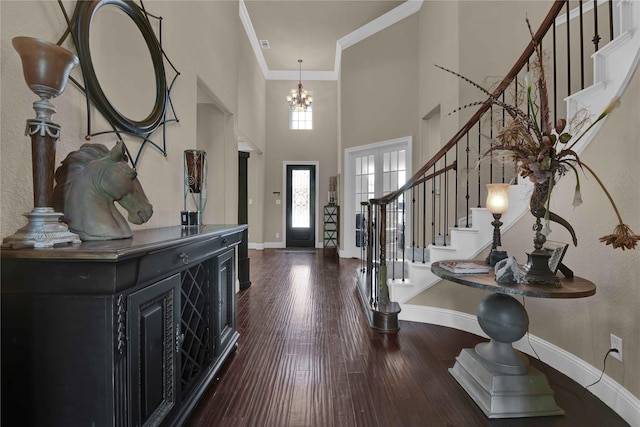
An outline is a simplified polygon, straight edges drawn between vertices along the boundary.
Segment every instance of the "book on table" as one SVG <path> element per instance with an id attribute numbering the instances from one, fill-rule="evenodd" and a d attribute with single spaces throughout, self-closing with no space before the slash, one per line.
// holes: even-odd
<path id="1" fill-rule="evenodd" d="M 452 272 L 456 274 L 479 274 L 488 273 L 491 268 L 490 266 L 481 262 L 469 261 L 444 261 L 439 263 L 440 267 L 448 271 Z"/>

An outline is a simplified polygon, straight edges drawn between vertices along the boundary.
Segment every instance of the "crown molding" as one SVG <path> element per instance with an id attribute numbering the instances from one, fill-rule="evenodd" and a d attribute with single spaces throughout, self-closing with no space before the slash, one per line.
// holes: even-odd
<path id="1" fill-rule="evenodd" d="M 341 51 L 377 33 L 419 11 L 424 0 L 407 0 L 402 4 L 338 40 L 336 44 L 336 53 L 333 71 L 305 71 L 305 81 L 337 81 L 341 63 Z M 249 15 L 243 0 L 239 0 L 239 15 L 242 23 L 262 72 L 266 80 L 299 80 L 299 71 L 269 70 Z"/>
<path id="2" fill-rule="evenodd" d="M 343 50 L 375 34 L 400 21 L 412 15 L 420 10 L 423 0 L 407 0 L 402 4 L 393 9 L 338 40 L 338 46 Z"/>
<path id="3" fill-rule="evenodd" d="M 260 45 L 245 4 L 243 0 L 239 0 L 239 16 L 246 33 L 251 45 L 252 49 L 261 69 L 262 72 L 266 79 L 266 77 L 269 71 L 264 57 Z"/>
<path id="4" fill-rule="evenodd" d="M 309 71 L 303 70 L 304 81 L 330 81 L 337 80 L 337 76 L 334 71 Z M 272 70 L 274 71 L 269 71 L 265 77 L 268 80 L 293 80 L 298 81 L 300 77 L 299 71 L 294 71 Z"/>

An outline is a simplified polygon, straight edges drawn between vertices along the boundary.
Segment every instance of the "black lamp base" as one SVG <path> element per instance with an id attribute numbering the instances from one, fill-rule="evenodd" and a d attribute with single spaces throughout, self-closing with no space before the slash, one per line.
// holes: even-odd
<path id="1" fill-rule="evenodd" d="M 551 255 L 546 251 L 539 249 L 527 254 L 528 258 L 527 264 L 524 265 L 521 269 L 522 276 L 520 282 L 521 283 L 535 285 L 544 285 L 548 286 L 561 287 L 560 278 L 551 271 L 548 264 L 549 259 Z"/>
<path id="2" fill-rule="evenodd" d="M 508 257 L 507 252 L 508 251 L 492 249 L 489 254 L 485 260 L 485 263 L 493 267 L 500 261 Z"/>

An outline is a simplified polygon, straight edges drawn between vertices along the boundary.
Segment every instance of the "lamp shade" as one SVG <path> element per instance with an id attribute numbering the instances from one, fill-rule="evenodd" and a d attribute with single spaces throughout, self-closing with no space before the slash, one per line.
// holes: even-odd
<path id="1" fill-rule="evenodd" d="M 24 78 L 30 89 L 41 97 L 56 97 L 64 90 L 70 72 L 79 62 L 78 58 L 72 53 L 66 49 L 53 43 L 40 39 L 29 37 L 16 37 L 12 39 L 12 44 L 19 54 L 22 61 Z"/>
<path id="2" fill-rule="evenodd" d="M 507 211 L 508 207 L 508 192 L 511 184 L 487 184 L 487 189 L 488 191 L 486 203 L 486 208 L 493 214 L 503 214 Z"/>

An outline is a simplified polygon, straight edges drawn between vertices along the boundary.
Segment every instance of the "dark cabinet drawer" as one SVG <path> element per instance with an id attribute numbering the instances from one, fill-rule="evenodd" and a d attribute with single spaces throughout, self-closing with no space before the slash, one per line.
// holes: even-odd
<path id="1" fill-rule="evenodd" d="M 189 267 L 194 264 L 223 250 L 238 243 L 242 237 L 240 233 L 219 236 L 200 242 L 172 247 L 151 252 L 142 257 L 140 261 L 138 283 L 143 283 L 153 279 L 154 281 L 158 278 Z"/>

